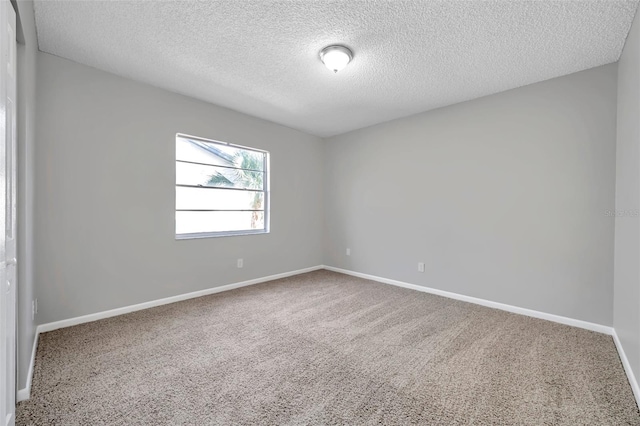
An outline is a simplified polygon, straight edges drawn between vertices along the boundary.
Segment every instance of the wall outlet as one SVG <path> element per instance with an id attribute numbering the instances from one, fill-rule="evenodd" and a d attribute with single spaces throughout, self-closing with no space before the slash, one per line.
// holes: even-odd
<path id="1" fill-rule="evenodd" d="M 350 248 L 346 248 L 346 255 L 349 256 L 351 255 L 351 250 Z"/>
<path id="2" fill-rule="evenodd" d="M 32 322 L 35 318 L 35 311 L 36 307 L 35 300 L 36 299 L 32 300 Z"/>
<path id="3" fill-rule="evenodd" d="M 241 258 L 237 259 L 237 268 L 243 268 L 243 260 L 244 259 Z"/>
<path id="4" fill-rule="evenodd" d="M 425 272 L 425 263 L 423 262 L 419 262 L 418 265 L 418 271 L 421 272 Z"/>

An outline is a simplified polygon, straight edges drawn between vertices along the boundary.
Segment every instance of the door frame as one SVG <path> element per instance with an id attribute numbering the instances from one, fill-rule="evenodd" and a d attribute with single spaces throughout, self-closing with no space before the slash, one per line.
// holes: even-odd
<path id="1" fill-rule="evenodd" d="M 16 57 L 17 44 L 16 35 L 16 14 L 12 4 L 7 0 L 0 0 L 0 32 L 6 36 L 0 38 L 0 56 L 2 60 L 0 67 L 0 270 L 0 343 L 0 375 L 4 378 L 0 382 L 0 424 L 11 426 L 15 425 L 15 415 L 17 363 L 17 302 L 16 219 L 16 147 L 17 112 Z"/>

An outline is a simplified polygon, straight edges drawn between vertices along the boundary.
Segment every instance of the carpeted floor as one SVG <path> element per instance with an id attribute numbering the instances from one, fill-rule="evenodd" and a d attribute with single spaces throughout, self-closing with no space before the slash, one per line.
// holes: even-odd
<path id="1" fill-rule="evenodd" d="M 46 333 L 40 336 L 30 401 L 18 404 L 17 424 L 58 425 L 165 425 L 334 424 L 527 425 L 640 425 L 640 415 L 614 345 L 609 336 L 326 271 L 319 271 Z"/>

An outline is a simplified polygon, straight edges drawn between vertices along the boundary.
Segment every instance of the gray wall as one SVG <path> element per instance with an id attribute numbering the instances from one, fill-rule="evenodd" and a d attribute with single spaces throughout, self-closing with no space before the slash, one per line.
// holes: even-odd
<path id="1" fill-rule="evenodd" d="M 322 140 L 291 129 L 145 85 L 47 54 L 38 53 L 38 80 L 36 173 L 35 240 L 37 262 L 35 272 L 36 289 L 39 300 L 38 323 L 44 323 L 317 265 L 322 264 Z M 271 234 L 175 241 L 174 236 L 175 132 L 180 132 L 271 151 Z M 236 269 L 236 258 L 244 258 L 244 269 Z"/>
<path id="2" fill-rule="evenodd" d="M 640 232 L 639 219 L 634 213 L 640 209 L 640 18 L 637 14 L 618 65 L 618 106 L 616 185 L 616 209 L 621 216 L 616 217 L 615 228 L 614 327 L 618 335 L 635 376 L 640 373 Z"/>
<path id="3" fill-rule="evenodd" d="M 35 327 L 32 317 L 31 303 L 34 296 L 33 273 L 33 175 L 33 150 L 35 141 L 36 81 L 36 72 L 37 42 L 32 1 L 18 1 L 19 19 L 24 37 L 23 44 L 18 44 L 17 55 L 17 102 L 18 180 L 17 196 L 18 222 L 18 348 L 18 389 L 26 387 L 27 376 L 35 334 Z"/>
<path id="4" fill-rule="evenodd" d="M 613 64 L 329 138 L 325 148 L 325 261 L 328 265 L 606 325 L 612 325 L 614 219 L 605 212 L 614 209 L 617 65 Z M 426 262 L 426 273 L 417 272 L 417 262 Z M 345 256 L 346 247 L 352 248 L 351 256 Z"/>

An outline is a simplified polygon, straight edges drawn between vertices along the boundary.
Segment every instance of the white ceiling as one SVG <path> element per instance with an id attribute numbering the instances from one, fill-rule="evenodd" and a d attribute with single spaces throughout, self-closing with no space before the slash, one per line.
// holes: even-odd
<path id="1" fill-rule="evenodd" d="M 637 0 L 535 1 L 305 0 L 147 1 L 61 1 L 43 0 L 34 2 L 39 45 L 42 51 L 262 118 L 320 136 L 328 136 L 617 61 L 625 41 L 638 4 Z M 354 50 L 354 60 L 346 69 L 335 75 L 324 67 L 317 56 L 323 47 L 339 42 Z"/>

